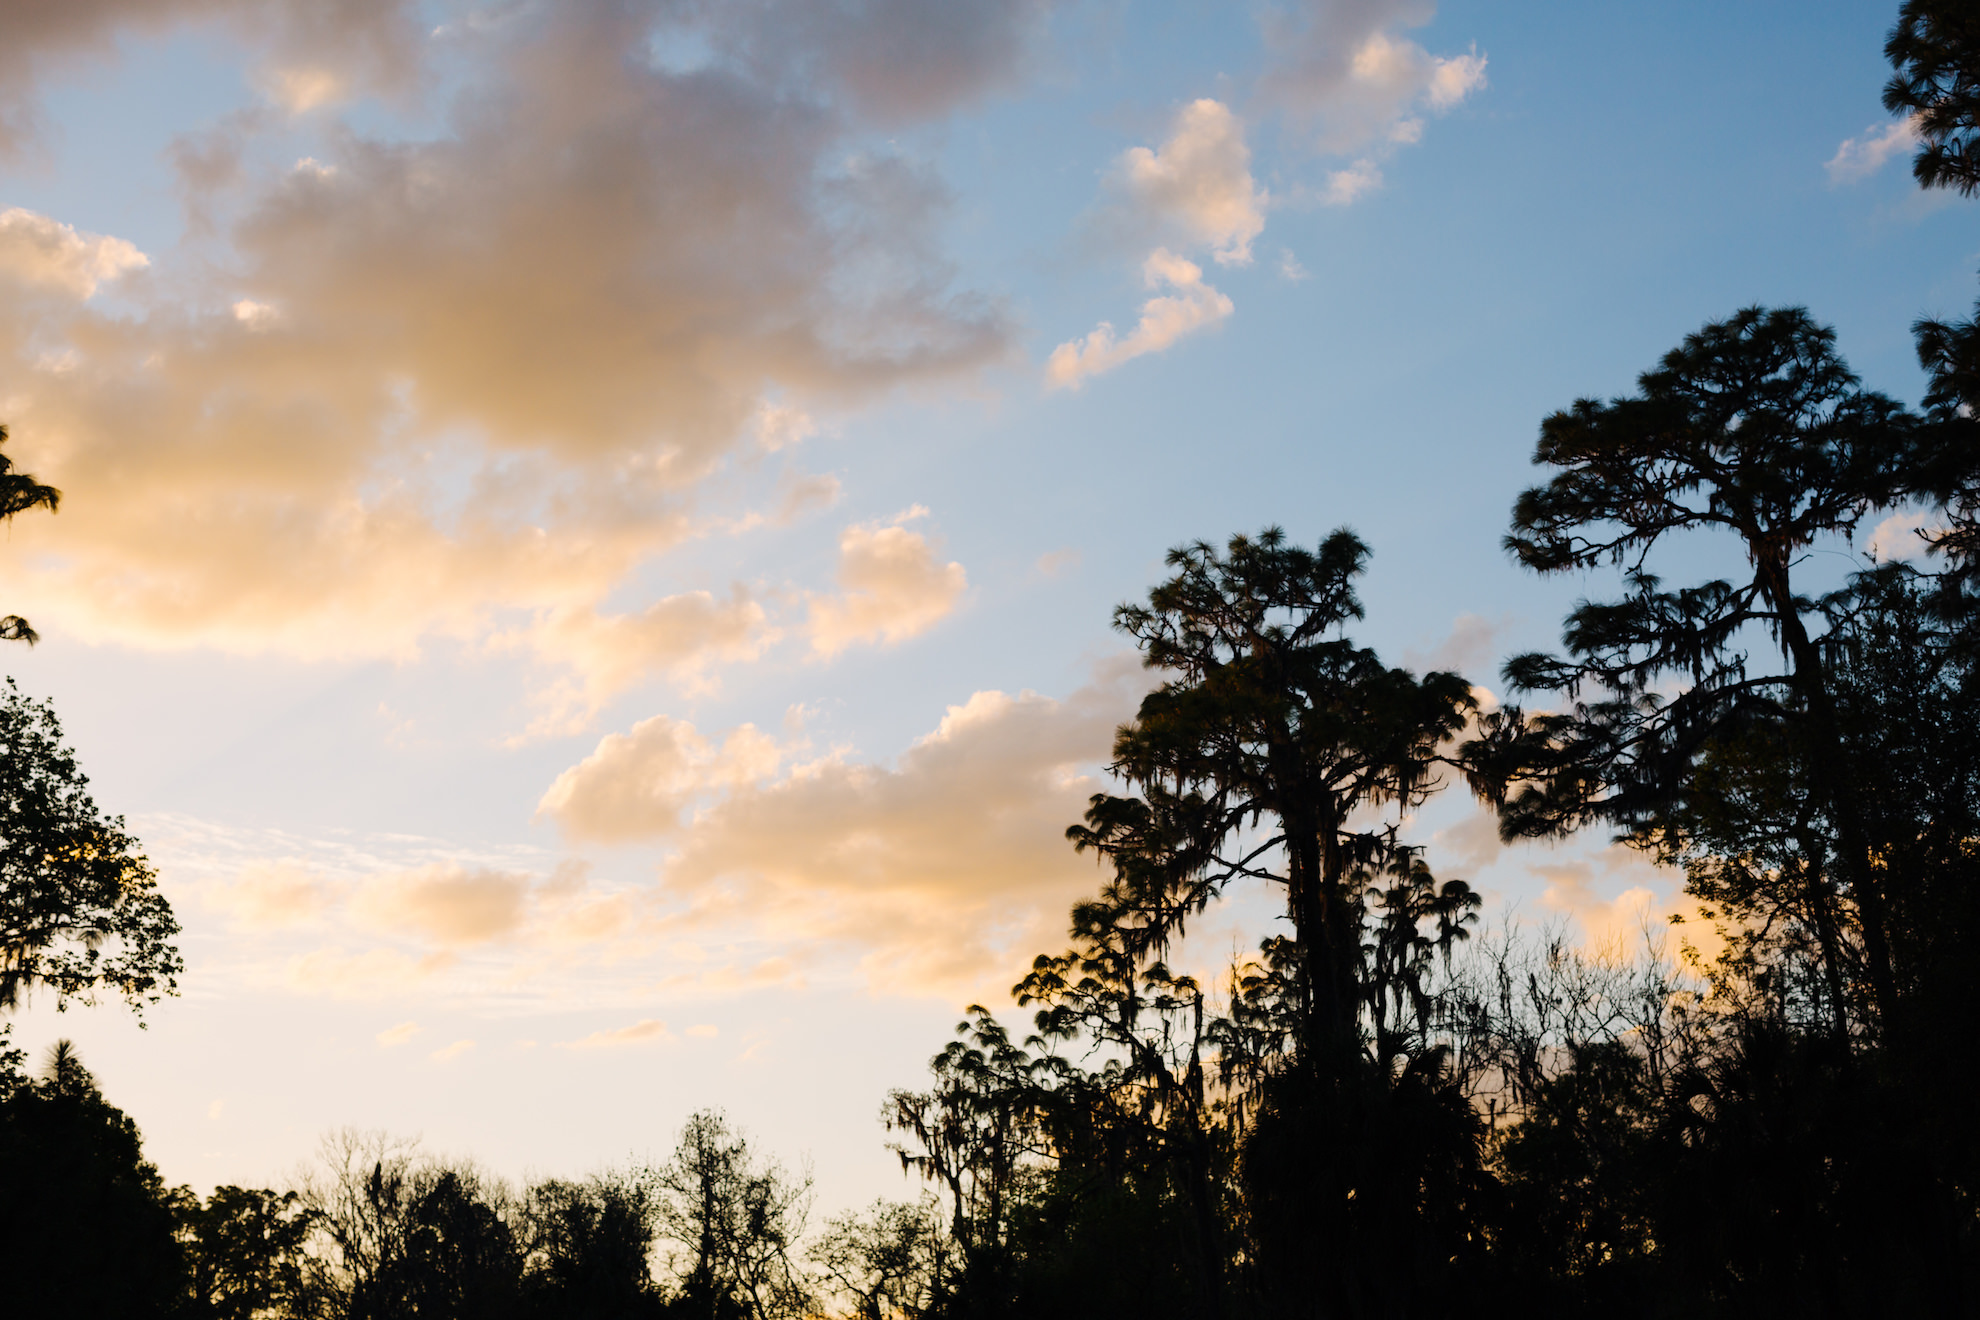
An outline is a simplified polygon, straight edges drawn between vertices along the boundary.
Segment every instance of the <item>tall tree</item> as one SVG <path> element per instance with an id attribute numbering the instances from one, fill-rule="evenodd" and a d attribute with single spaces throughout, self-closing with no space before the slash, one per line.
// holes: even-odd
<path id="1" fill-rule="evenodd" d="M 1694 784 L 1693 771 L 1708 746 L 1753 722 L 1776 722 L 1801 744 L 1817 801 L 1834 835 L 1839 893 L 1860 912 L 1868 975 L 1879 1011 L 1893 1011 L 1898 991 L 1891 963 L 1885 898 L 1860 805 L 1853 796 L 1845 742 L 1822 649 L 1819 605 L 1794 576 L 1806 552 L 1826 538 L 1848 537 L 1869 513 L 1905 496 L 1918 468 L 1921 428 L 1896 401 L 1863 388 L 1834 349 L 1834 334 L 1799 309 L 1747 309 L 1690 335 L 1639 381 L 1639 393 L 1607 402 L 1584 399 L 1544 420 L 1534 462 L 1557 473 L 1518 498 L 1506 547 L 1523 565 L 1545 575 L 1618 565 L 1627 591 L 1620 601 L 1578 604 L 1563 627 L 1568 658 L 1534 654 L 1511 660 L 1505 676 L 1519 690 L 1561 693 L 1572 705 L 1531 719 L 1511 708 L 1487 721 L 1489 735 L 1471 748 L 1483 782 L 1498 796 L 1505 835 L 1557 836 L 1599 820 L 1641 844 L 1668 826 Z M 1743 554 L 1745 572 L 1671 589 L 1650 568 L 1652 552 L 1709 532 L 1730 538 Z"/>
<path id="2" fill-rule="evenodd" d="M 105 990 L 140 1008 L 176 991 L 176 977 L 184 964 L 172 942 L 180 930 L 153 870 L 120 818 L 99 811 L 50 704 L 24 697 L 10 678 L 0 696 L 0 1010 L 11 1009 L 36 986 L 54 991 L 59 1008 L 72 1001 L 88 1004 Z"/>
<path id="3" fill-rule="evenodd" d="M 1197 1042 L 1216 1039 L 1221 1087 L 1241 1132 L 1238 1175 L 1250 1229 L 1247 1268 L 1270 1303 L 1332 1315 L 1433 1304 L 1467 1246 L 1482 1134 L 1422 1023 L 1424 962 L 1462 937 L 1478 901 L 1460 881 L 1439 885 L 1400 837 L 1401 820 L 1464 768 L 1450 750 L 1476 709 L 1470 686 L 1459 674 L 1392 669 L 1344 632 L 1363 612 L 1354 588 L 1369 552 L 1352 532 L 1338 530 L 1309 552 L 1274 528 L 1216 549 L 1201 542 L 1170 552 L 1173 576 L 1115 617 L 1164 680 L 1117 735 L 1112 769 L 1130 791 L 1096 796 L 1071 841 L 1100 855 L 1110 872 L 1099 898 L 1074 909 L 1075 955 L 1038 964 L 1024 990 L 1085 1025 L 1172 1119 L 1164 1143 L 1178 1154 L 1199 1213 L 1181 1217 L 1213 1264 L 1216 1239 L 1200 1213 L 1216 1204 L 1204 1176 L 1210 1146 L 1193 1134 L 1207 1108 Z M 1242 883 L 1263 883 L 1283 894 L 1291 937 L 1267 941 L 1265 965 L 1241 987 L 1231 1020 L 1186 1033 L 1181 1054 L 1146 1032 L 1198 1001 L 1195 984 L 1166 972 L 1167 951 L 1206 904 Z"/>
<path id="4" fill-rule="evenodd" d="M 1441 787 L 1442 746 L 1464 727 L 1475 705 L 1466 681 L 1454 673 L 1415 674 L 1389 667 L 1343 634 L 1344 624 L 1363 615 L 1353 584 L 1365 567 L 1368 549 L 1352 532 L 1336 531 L 1313 552 L 1289 544 L 1274 527 L 1256 538 L 1234 536 L 1224 555 L 1201 541 L 1168 554 L 1175 575 L 1151 591 L 1148 604 L 1117 608 L 1114 624 L 1139 644 L 1145 665 L 1167 675 L 1116 738 L 1112 769 L 1134 792 L 1093 797 L 1085 824 L 1067 831 L 1075 846 L 1098 853 L 1113 869 L 1099 902 L 1075 911 L 1075 931 L 1108 925 L 1123 934 L 1133 955 L 1157 954 L 1195 914 L 1237 880 L 1259 880 L 1282 889 L 1301 965 L 1308 1049 L 1346 1058 L 1359 1052 L 1361 932 L 1355 919 L 1360 871 L 1396 855 L 1396 826 L 1366 820 L 1370 807 L 1407 812 Z"/>

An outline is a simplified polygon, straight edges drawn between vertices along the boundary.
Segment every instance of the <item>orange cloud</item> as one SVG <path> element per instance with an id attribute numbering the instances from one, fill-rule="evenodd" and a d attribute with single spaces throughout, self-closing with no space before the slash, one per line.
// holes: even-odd
<path id="1" fill-rule="evenodd" d="M 899 524 L 927 514 L 919 505 L 886 526 L 857 525 L 846 529 L 840 537 L 839 594 L 811 598 L 808 629 L 814 653 L 827 658 L 859 642 L 896 643 L 926 631 L 952 611 L 967 586 L 966 572 L 960 562 L 941 563 L 927 538 Z"/>
<path id="2" fill-rule="evenodd" d="M 1248 265 L 1252 259 L 1251 244 L 1264 228 L 1268 196 L 1254 181 L 1242 123 L 1223 103 L 1206 98 L 1193 101 L 1178 113 L 1170 136 L 1156 149 L 1133 147 L 1121 158 L 1116 186 L 1159 223 L 1174 224 L 1188 240 L 1212 247 L 1215 261 L 1228 265 Z"/>
<path id="3" fill-rule="evenodd" d="M 654 763 L 634 755 L 636 738 L 568 773 L 547 812 L 562 822 L 585 821 L 614 838 L 667 838 L 676 850 L 660 869 L 663 891 L 686 904 L 685 921 L 800 948 L 831 944 L 856 952 L 872 984 L 905 993 L 989 993 L 1012 962 L 1059 940 L 1071 901 L 1098 885 L 1094 864 L 1072 852 L 1063 835 L 1102 784 L 1095 772 L 1140 689 L 1139 670 L 1124 664 L 1064 700 L 984 690 L 947 712 L 937 727 L 890 766 L 855 763 L 839 755 L 795 765 L 778 779 L 738 779 L 686 820 L 668 795 L 643 796 L 701 748 L 678 723 L 656 726 Z"/>
<path id="4" fill-rule="evenodd" d="M 376 0 L 78 4 L 33 7 L 0 56 L 0 70 L 108 46 L 127 25 L 221 19 L 235 26 L 290 109 L 366 88 L 415 87 L 426 49 L 446 46 L 466 73 L 445 131 L 408 141 L 343 132 L 290 168 L 256 166 L 287 121 L 272 110 L 233 116 L 173 152 L 192 217 L 225 256 L 131 281 L 144 256 L 128 243 L 19 211 L 0 219 L 0 380 L 17 462 L 67 493 L 62 514 L 0 548 L 17 604 L 40 624 L 88 641 L 333 658 L 413 656 L 429 638 L 519 647 L 556 671 L 536 733 L 568 731 L 622 689 L 660 676 L 693 683 L 710 665 L 747 660 L 770 637 L 758 600 L 690 590 L 613 607 L 637 574 L 691 534 L 694 494 L 731 457 L 801 440 L 815 407 L 853 407 L 899 386 L 973 371 L 1008 354 L 1012 327 L 995 303 L 953 289 L 935 239 L 945 195 L 905 160 L 845 152 L 848 123 L 802 94 L 880 96 L 877 71 L 738 62 L 720 77 L 624 57 L 657 36 L 696 31 L 718 49 L 742 49 L 788 18 L 735 6 L 689 11 L 580 2 L 519 8 L 499 21 L 421 33 L 412 7 Z M 986 72 L 1007 67 L 1018 8 L 987 6 L 971 18 L 915 18 L 934 55 Z M 891 8 L 878 1 L 845 9 L 846 40 L 884 25 Z M 876 623 L 885 638 L 926 626 L 927 598 Z M 121 273 L 127 305 L 111 316 L 80 300 Z M 789 492 L 791 512 L 832 492 L 816 480 Z"/>
<path id="5" fill-rule="evenodd" d="M 583 1050 L 620 1047 L 666 1041 L 673 1038 L 665 1022 L 657 1019 L 645 1019 L 623 1028 L 595 1032 L 579 1040 L 561 1043 L 560 1048 Z"/>

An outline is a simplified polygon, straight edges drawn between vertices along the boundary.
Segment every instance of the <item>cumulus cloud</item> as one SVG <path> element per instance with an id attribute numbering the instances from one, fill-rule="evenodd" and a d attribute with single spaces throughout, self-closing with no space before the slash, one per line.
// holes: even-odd
<path id="1" fill-rule="evenodd" d="M 49 217 L 17 207 L 0 211 L 0 278 L 27 289 L 53 290 L 81 301 L 93 295 L 101 283 L 115 280 L 126 272 L 148 266 L 149 258 L 126 240 L 81 232 Z"/>
<path id="2" fill-rule="evenodd" d="M 1909 116 L 1882 127 L 1871 126 L 1858 136 L 1844 140 L 1825 166 L 1831 185 L 1857 182 L 1878 172 L 1892 158 L 1914 150 L 1920 140 L 1915 116 Z"/>
<path id="3" fill-rule="evenodd" d="M 1124 154 L 1117 169 L 1116 185 L 1138 208 L 1189 241 L 1207 245 L 1219 264 L 1246 265 L 1252 260 L 1251 243 L 1264 229 L 1268 194 L 1254 182 L 1242 122 L 1223 103 L 1207 98 L 1192 102 L 1178 113 L 1169 137 L 1158 148 L 1134 147 Z"/>
<path id="4" fill-rule="evenodd" d="M 1930 548 L 1925 536 L 1944 530 L 1932 513 L 1921 511 L 1900 511 L 1885 517 L 1873 528 L 1865 544 L 1865 552 L 1875 561 L 1881 562 L 1913 560 L 1925 556 Z"/>
<path id="5" fill-rule="evenodd" d="M 1343 155 L 1420 139 L 1424 114 L 1446 114 L 1486 85 L 1486 58 L 1474 50 L 1451 56 L 1435 56 L 1401 33 L 1428 22 L 1435 10 L 1429 0 L 1301 0 L 1295 5 L 1268 13 L 1266 28 L 1271 62 L 1260 84 L 1264 97 L 1311 131 L 1315 144 L 1324 152 Z M 1341 198 L 1348 201 L 1366 191 L 1365 187 Z"/>
<path id="6" fill-rule="evenodd" d="M 954 289 L 935 238 L 946 196 L 908 161 L 846 151 L 849 120 L 832 99 L 854 74 L 772 68 L 738 56 L 687 70 L 625 58 L 684 25 L 756 22 L 759 8 L 582 3 L 527 7 L 444 34 L 463 74 L 443 130 L 416 140 L 334 132 L 301 167 L 266 167 L 280 116 L 229 121 L 235 140 L 179 152 L 189 206 L 206 211 L 226 259 L 173 270 L 144 288 L 137 314 L 106 315 L 77 300 L 142 258 L 127 242 L 77 233 L 51 217 L 13 217 L 0 235 L 0 379 L 17 462 L 68 494 L 62 514 L 0 548 L 19 608 L 81 640 L 337 658 L 412 655 L 434 637 L 519 647 L 571 676 L 547 703 L 544 729 L 569 728 L 622 686 L 754 655 L 763 621 L 754 600 L 692 593 L 605 608 L 604 602 L 692 531 L 691 504 L 706 478 L 747 445 L 791 445 L 810 422 L 760 414 L 765 397 L 847 408 L 904 384 L 965 373 L 1006 354 L 1011 330 L 997 305 Z M 224 17 L 274 61 L 320 21 L 381 69 L 410 8 L 379 4 L 158 6 L 160 14 Z M 932 18 L 982 70 L 1004 69 L 990 36 L 1023 28 L 1028 7 L 982 5 L 980 20 Z M 136 5 L 82 4 L 88 24 L 50 12 L 36 50 L 79 49 L 133 17 Z M 855 29 L 881 21 L 878 3 L 842 6 Z M 815 484 L 792 494 L 799 507 L 828 493 Z"/>
<path id="7" fill-rule="evenodd" d="M 839 539 L 838 593 L 810 598 L 808 631 L 814 653 L 827 658 L 857 643 L 904 641 L 928 630 L 952 611 L 967 586 L 966 572 L 959 562 L 942 563 L 926 537 L 901 525 L 928 513 L 918 506 L 885 525 L 858 524 L 847 528 Z"/>
<path id="8" fill-rule="evenodd" d="M 794 764 L 778 778 L 738 780 L 688 819 L 661 795 L 648 795 L 655 773 L 633 755 L 598 759 L 563 782 L 562 817 L 609 822 L 613 837 L 667 839 L 674 851 L 660 871 L 664 892 L 687 904 L 687 920 L 725 927 L 738 923 L 763 936 L 805 947 L 829 944 L 853 949 L 874 984 L 901 992 L 988 993 L 984 978 L 1004 974 L 1011 958 L 1057 939 L 1070 901 L 1098 883 L 1093 865 L 1066 847 L 1063 830 L 1081 817 L 1118 723 L 1132 712 L 1140 671 L 1125 662 L 1066 699 L 984 690 L 948 710 L 936 728 L 890 765 L 858 763 L 840 755 Z M 671 773 L 683 734 L 670 724 L 662 774 Z"/>
<path id="9" fill-rule="evenodd" d="M 758 443 L 766 452 L 775 452 L 801 442 L 817 434 L 819 429 L 815 420 L 802 409 L 790 404 L 764 402 L 760 404 L 751 423 Z"/>
<path id="10" fill-rule="evenodd" d="M 670 834 L 679 826 L 682 813 L 712 792 L 766 778 L 776 771 L 784 755 L 775 740 L 747 723 L 728 733 L 717 746 L 689 724 L 660 715 L 637 723 L 628 734 L 608 734 L 587 758 L 561 773 L 539 801 L 538 814 L 553 818 L 570 838 L 601 842 L 617 842 Z"/>
<path id="11" fill-rule="evenodd" d="M 1165 249 L 1157 249 L 1143 265 L 1144 283 L 1152 289 L 1166 284 L 1172 292 L 1152 297 L 1143 304 L 1137 326 L 1125 337 L 1118 337 L 1111 323 L 1104 322 L 1082 339 L 1065 342 L 1055 348 L 1046 365 L 1046 381 L 1053 388 L 1076 388 L 1088 377 L 1109 371 L 1138 356 L 1167 349 L 1180 338 L 1232 315 L 1233 301 L 1203 280 L 1201 267 Z"/>
<path id="12" fill-rule="evenodd" d="M 406 1021 L 377 1033 L 375 1039 L 381 1048 L 392 1048 L 409 1042 L 420 1030 L 416 1021 Z"/>

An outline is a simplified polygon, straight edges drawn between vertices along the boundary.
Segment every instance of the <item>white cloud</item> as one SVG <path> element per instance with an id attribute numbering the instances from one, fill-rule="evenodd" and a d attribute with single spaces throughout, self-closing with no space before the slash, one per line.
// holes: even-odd
<path id="1" fill-rule="evenodd" d="M 1323 204 L 1330 206 L 1346 206 L 1380 187 L 1383 177 L 1381 170 L 1373 161 L 1365 158 L 1344 169 L 1329 173 L 1321 198 Z"/>
<path id="2" fill-rule="evenodd" d="M 232 310 L 236 319 L 251 330 L 260 330 L 270 328 L 279 318 L 279 311 L 275 307 L 249 299 L 241 299 L 232 304 Z"/>
<path id="3" fill-rule="evenodd" d="M 471 1039 L 461 1039 L 432 1053 L 431 1058 L 436 1062 L 447 1063 L 459 1058 L 475 1048 L 476 1042 Z"/>
<path id="4" fill-rule="evenodd" d="M 1486 86 L 1486 59 L 1474 50 L 1464 55 L 1433 59 L 1431 76 L 1427 96 L 1430 107 L 1437 112 L 1447 111 Z"/>
<path id="5" fill-rule="evenodd" d="M 416 1021 L 406 1021 L 377 1033 L 375 1038 L 380 1048 L 392 1048 L 409 1042 L 420 1030 Z"/>
<path id="6" fill-rule="evenodd" d="M 1173 292 L 1152 297 L 1143 304 L 1137 326 L 1124 338 L 1118 338 L 1111 323 L 1104 322 L 1083 338 L 1058 345 L 1046 365 L 1046 382 L 1053 388 L 1076 388 L 1088 377 L 1109 371 L 1138 356 L 1164 350 L 1184 336 L 1231 315 L 1235 307 L 1229 298 L 1203 280 L 1201 267 L 1165 249 L 1157 249 L 1143 265 L 1144 283 L 1152 288 L 1166 284 Z"/>
<path id="7" fill-rule="evenodd" d="M 897 643 L 927 631 L 953 610 L 967 586 L 966 572 L 959 562 L 942 563 L 926 537 L 901 524 L 927 514 L 919 505 L 886 525 L 861 524 L 846 528 L 839 540 L 838 593 L 811 597 L 807 627 L 814 653 L 827 658 L 857 643 Z"/>
<path id="8" fill-rule="evenodd" d="M 1123 155 L 1118 170 L 1119 186 L 1132 200 L 1166 227 L 1177 229 L 1187 240 L 1208 246 L 1219 264 L 1244 265 L 1252 261 L 1251 244 L 1264 227 L 1268 195 L 1254 181 L 1242 123 L 1223 103 L 1207 98 L 1191 102 L 1178 113 L 1170 135 L 1157 150 L 1136 146 Z"/>
<path id="9" fill-rule="evenodd" d="M 1933 515 L 1922 511 L 1894 513 L 1881 520 L 1871 532 L 1865 546 L 1866 553 L 1875 561 L 1882 562 L 1911 560 L 1925 556 L 1930 548 L 1921 533 L 1933 533 L 1943 530 Z"/>
<path id="10" fill-rule="evenodd" d="M 1862 135 L 1844 140 L 1825 166 L 1831 185 L 1854 183 L 1878 172 L 1891 158 L 1908 152 L 1917 146 L 1919 140 L 1916 117 L 1907 117 L 1882 127 L 1870 126 Z"/>
<path id="11" fill-rule="evenodd" d="M 1497 652 L 1499 639 L 1513 623 L 1511 616 L 1503 616 L 1496 622 L 1466 610 L 1455 617 L 1446 636 L 1429 649 L 1405 648 L 1402 654 L 1402 665 L 1418 673 L 1439 670 L 1473 676 L 1489 667 Z"/>
<path id="12" fill-rule="evenodd" d="M 555 984 L 577 967 L 604 968 L 650 947 L 656 935 L 650 903 L 640 889 L 595 882 L 583 864 L 524 846 L 478 851 L 407 836 L 301 838 L 270 830 L 240 830 L 174 816 L 150 816 L 134 822 L 160 872 L 161 882 L 201 947 L 200 972 L 207 984 L 226 981 L 255 994 L 274 988 L 340 998 L 374 998 L 426 991 L 455 991 L 494 976 L 508 994 L 540 976 Z"/>
<path id="13" fill-rule="evenodd" d="M 101 284 L 150 264 L 148 257 L 125 239 L 85 233 L 44 215 L 16 207 L 0 212 L 0 278 L 31 289 L 50 289 L 80 300 L 90 298 Z"/>
<path id="14" fill-rule="evenodd" d="M 291 113 L 299 114 L 346 99 L 350 81 L 335 70 L 320 67 L 272 68 L 264 75 L 263 83 L 271 98 Z"/>

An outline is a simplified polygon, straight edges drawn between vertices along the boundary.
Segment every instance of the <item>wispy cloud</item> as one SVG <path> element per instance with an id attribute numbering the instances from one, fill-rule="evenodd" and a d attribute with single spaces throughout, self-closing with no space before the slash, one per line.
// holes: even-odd
<path id="1" fill-rule="evenodd" d="M 1183 337 L 1229 317 L 1235 309 L 1231 299 L 1204 281 L 1201 267 L 1165 249 L 1157 249 L 1143 265 L 1143 282 L 1152 288 L 1167 287 L 1171 292 L 1156 295 L 1143 303 L 1137 325 L 1124 337 L 1118 336 L 1111 323 L 1103 322 L 1085 337 L 1058 345 L 1048 359 L 1045 375 L 1049 387 L 1077 388 L 1085 379 L 1112 370 L 1137 357 L 1166 350 Z"/>
<path id="2" fill-rule="evenodd" d="M 1880 171 L 1891 158 L 1911 152 L 1919 143 L 1916 117 L 1907 117 L 1881 127 L 1872 125 L 1860 135 L 1843 140 L 1825 166 L 1831 185 L 1837 185 L 1858 182 Z"/>
<path id="3" fill-rule="evenodd" d="M 617 1048 L 667 1041 L 673 1039 L 666 1022 L 656 1019 L 644 1019 L 629 1026 L 617 1029 L 597 1031 L 579 1040 L 560 1043 L 560 1048 L 580 1050 Z"/>

